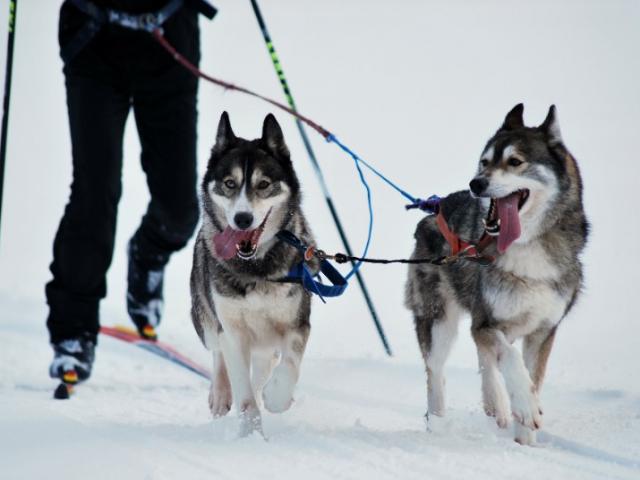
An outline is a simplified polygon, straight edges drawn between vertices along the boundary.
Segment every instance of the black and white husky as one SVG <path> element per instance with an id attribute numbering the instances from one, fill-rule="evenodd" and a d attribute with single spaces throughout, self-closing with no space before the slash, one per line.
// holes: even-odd
<path id="1" fill-rule="evenodd" d="M 310 296 L 299 284 L 278 283 L 301 258 L 297 251 L 275 237 L 282 228 L 291 231 L 308 246 L 314 242 L 300 207 L 300 188 L 281 129 L 273 115 L 269 114 L 264 121 L 262 137 L 251 141 L 235 137 L 226 111 L 220 119 L 217 135 L 202 186 L 203 223 L 196 240 L 191 278 L 192 318 L 196 331 L 204 344 L 213 354 L 213 377 L 209 397 L 210 412 L 216 417 L 225 415 L 234 402 L 241 418 L 241 435 L 261 430 L 260 403 L 270 412 L 283 412 L 292 405 L 294 389 L 299 377 L 300 365 L 309 334 Z"/>
<path id="2" fill-rule="evenodd" d="M 413 313 L 417 335 L 426 366 L 429 414 L 443 415 L 445 410 L 443 367 L 455 337 L 460 316 L 467 311 L 472 317 L 472 335 L 477 346 L 485 412 L 495 418 L 499 427 L 506 428 L 512 416 L 516 421 L 515 440 L 524 444 L 535 443 L 535 430 L 541 427 L 542 415 L 538 398 L 557 327 L 573 306 L 582 287 L 582 268 L 579 258 L 588 234 L 588 224 L 583 210 L 581 177 L 575 160 L 563 143 L 554 105 L 539 128 L 524 127 L 523 107 L 520 103 L 509 112 L 503 124 L 484 149 L 469 190 L 455 193 L 442 200 L 440 207 L 450 229 L 466 240 L 478 240 L 489 224 L 497 238 L 487 252 L 495 256 L 495 260 L 489 267 L 467 261 L 445 266 L 418 265 L 410 267 L 406 291 L 406 304 Z M 418 223 L 414 258 L 448 255 L 449 249 L 432 215 Z M 512 343 L 521 337 L 523 341 L 522 355 Z"/>

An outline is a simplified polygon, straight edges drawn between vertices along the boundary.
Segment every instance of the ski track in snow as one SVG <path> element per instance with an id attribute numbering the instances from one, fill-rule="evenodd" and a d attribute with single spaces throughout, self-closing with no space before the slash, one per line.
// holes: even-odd
<path id="1" fill-rule="evenodd" d="M 107 337 L 101 337 L 94 375 L 90 382 L 79 386 L 71 401 L 54 401 L 51 397 L 55 383 L 44 375 L 50 355 L 44 331 L 19 320 L 26 308 L 22 307 L 14 320 L 3 318 L 0 323 L 4 346 L 0 353 L 0 452 L 10 452 L 3 464 L 3 479 L 53 478 L 140 478 L 151 479 L 190 478 L 302 478 L 317 479 L 395 478 L 412 479 L 496 478 L 631 479 L 640 476 L 640 447 L 638 440 L 640 397 L 620 391 L 564 391 L 549 384 L 542 398 L 547 420 L 538 447 L 522 447 L 512 442 L 510 430 L 501 431 L 481 412 L 478 374 L 469 369 L 448 369 L 449 406 L 446 418 L 431 418 L 428 432 L 423 419 L 425 399 L 422 365 L 385 360 L 365 359 L 339 360 L 307 357 L 293 407 L 283 415 L 264 414 L 265 439 L 258 435 L 238 439 L 236 414 L 212 421 L 207 410 L 208 382 L 143 350 Z M 206 352 L 193 348 L 198 361 L 207 362 Z M 181 350 L 197 347 L 195 335 L 191 344 Z M 0 298 L 3 307 L 13 304 Z"/>

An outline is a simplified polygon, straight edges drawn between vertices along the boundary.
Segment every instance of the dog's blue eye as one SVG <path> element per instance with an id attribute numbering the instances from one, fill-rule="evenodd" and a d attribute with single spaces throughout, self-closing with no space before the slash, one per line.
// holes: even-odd
<path id="1" fill-rule="evenodd" d="M 511 166 L 516 167 L 524 163 L 523 161 L 519 159 L 514 157 L 510 157 L 508 160 L 508 164 Z"/>
<path id="2" fill-rule="evenodd" d="M 256 189 L 263 190 L 269 187 L 270 183 L 268 181 L 264 180 L 263 180 L 259 182 Z"/>
<path id="3" fill-rule="evenodd" d="M 234 180 L 230 179 L 224 181 L 224 185 L 228 188 L 230 189 L 234 189 L 236 187 L 236 183 Z"/>

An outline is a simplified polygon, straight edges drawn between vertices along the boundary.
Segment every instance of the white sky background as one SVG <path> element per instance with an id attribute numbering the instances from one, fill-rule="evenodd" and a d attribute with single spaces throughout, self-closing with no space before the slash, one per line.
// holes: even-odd
<path id="1" fill-rule="evenodd" d="M 640 262 L 635 244 L 640 232 L 636 203 L 640 180 L 636 148 L 640 115 L 640 3 L 633 1 L 490 1 L 368 2 L 262 1 L 263 11 L 299 108 L 417 197 L 466 188 L 484 144 L 513 105 L 524 101 L 526 124 L 540 124 L 551 102 L 557 104 L 564 140 L 578 160 L 585 182 L 585 205 L 593 230 L 585 256 L 587 286 L 578 306 L 561 327 L 548 372 L 554 383 L 597 385 L 640 391 L 637 365 L 640 328 L 637 305 Z M 44 284 L 49 278 L 52 241 L 68 195 L 71 165 L 62 65 L 58 55 L 57 28 L 59 1 L 23 0 L 19 4 L 8 154 L 0 242 L 0 305 L 15 301 L 41 305 L 40 315 L 28 320 L 45 328 Z M 215 0 L 220 11 L 213 23 L 202 19 L 202 70 L 281 100 L 282 95 L 248 0 Z M 314 305 L 309 355 L 316 357 L 379 357 L 383 354 L 355 282 L 343 297 Z M 136 228 L 148 200 L 133 117 L 127 125 L 123 179 L 125 187 L 121 201 L 115 257 L 108 279 L 109 294 L 102 307 L 104 323 L 125 323 L 126 242 Z M 406 267 L 367 266 L 362 269 L 398 361 L 420 362 L 410 315 L 402 304 Z M 363 246 L 367 223 L 365 198 L 350 159 L 311 131 L 310 135 L 354 249 Z M 228 110 L 236 134 L 251 138 L 259 135 L 263 117 L 272 108 L 256 100 L 202 83 L 200 99 L 199 169 L 203 173 L 221 111 Z M 376 218 L 371 256 L 402 257 L 411 253 L 413 230 L 421 215 L 404 211 L 405 199 L 370 175 Z M 343 250 L 291 117 L 274 111 L 284 129 L 305 194 L 305 210 L 322 248 L 330 251 Z M 166 285 L 167 313 L 162 331 L 199 349 L 190 323 L 188 285 L 192 243 L 170 263 Z M 465 325 L 450 364 L 473 368 L 476 355 Z M 0 18 L 0 75 L 4 75 L 7 2 L 3 2 Z"/>

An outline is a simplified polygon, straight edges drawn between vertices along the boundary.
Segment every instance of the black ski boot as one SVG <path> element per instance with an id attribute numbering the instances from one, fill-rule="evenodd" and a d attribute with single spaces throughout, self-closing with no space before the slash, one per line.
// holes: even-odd
<path id="1" fill-rule="evenodd" d="M 149 268 L 143 265 L 140 259 L 135 241 L 133 239 L 129 242 L 128 253 L 128 277 L 127 300 L 127 310 L 140 335 L 147 340 L 157 341 L 156 327 L 160 324 L 163 311 L 163 282 L 165 261 L 161 262 L 161 266 L 154 268 Z"/>
<path id="2" fill-rule="evenodd" d="M 90 377 L 95 355 L 95 341 L 87 336 L 63 340 L 52 344 L 54 352 L 54 358 L 50 366 L 49 371 L 50 377 L 59 379 L 66 384 L 73 385 L 81 381 L 85 381 Z"/>

